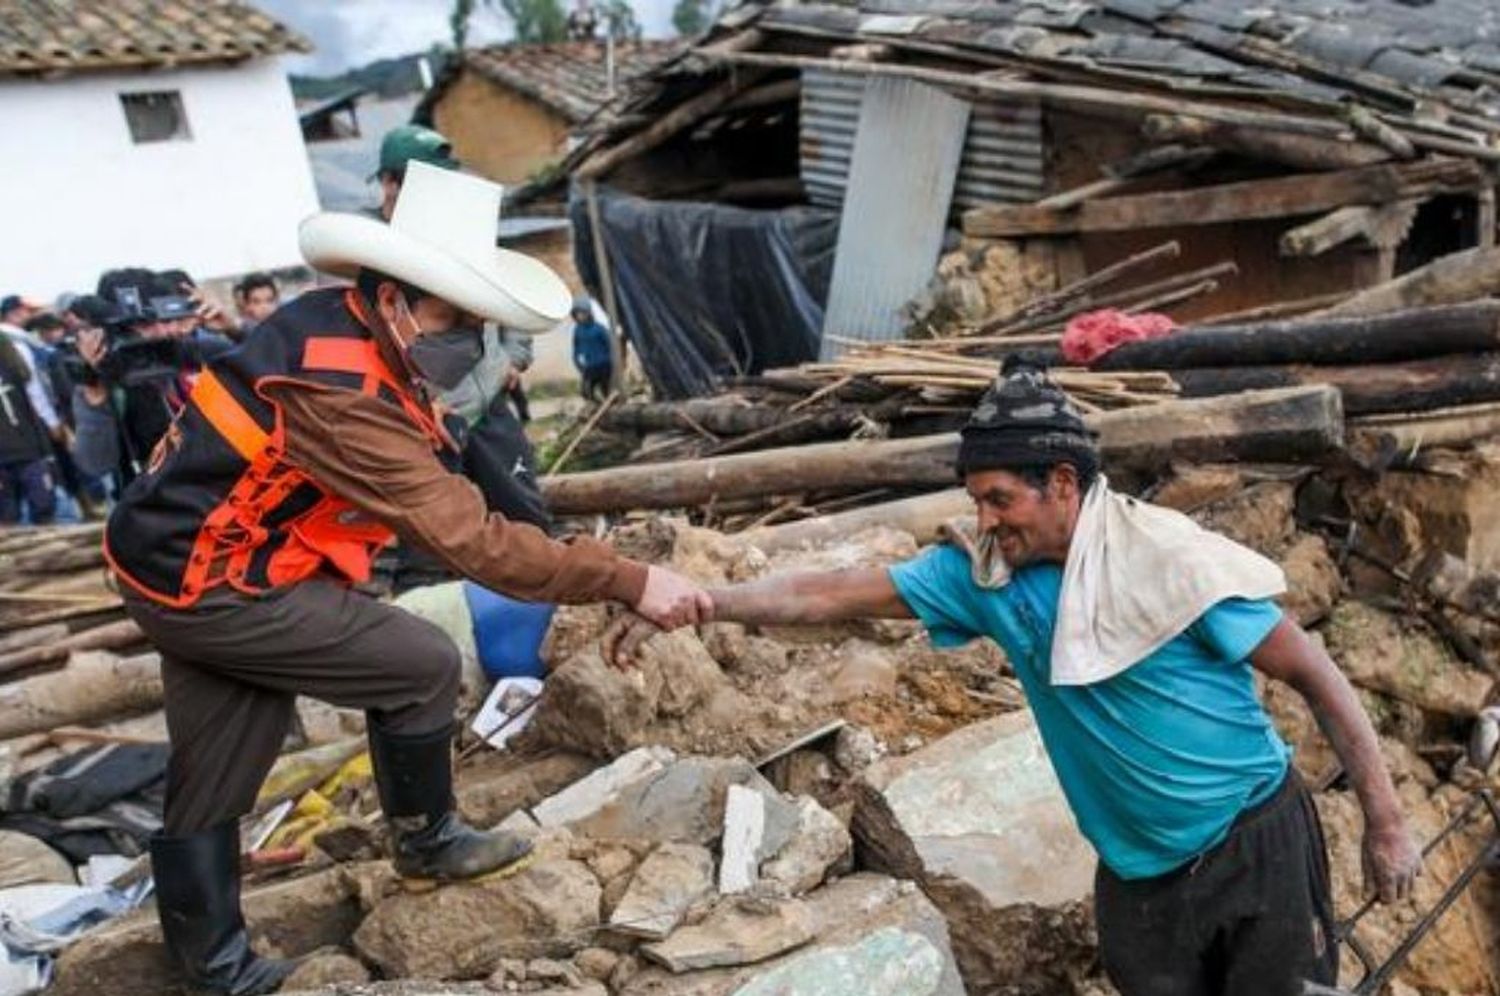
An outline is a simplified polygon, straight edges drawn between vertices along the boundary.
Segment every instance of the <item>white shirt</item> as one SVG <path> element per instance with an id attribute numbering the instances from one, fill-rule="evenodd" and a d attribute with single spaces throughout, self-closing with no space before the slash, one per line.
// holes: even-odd
<path id="1" fill-rule="evenodd" d="M 43 373 L 38 369 L 32 348 L 34 344 L 31 336 L 19 327 L 6 323 L 0 323 L 0 331 L 15 344 L 30 372 L 26 387 L 26 395 L 33 409 L 49 431 L 55 430 L 60 425 L 60 420 L 48 391 Z"/>

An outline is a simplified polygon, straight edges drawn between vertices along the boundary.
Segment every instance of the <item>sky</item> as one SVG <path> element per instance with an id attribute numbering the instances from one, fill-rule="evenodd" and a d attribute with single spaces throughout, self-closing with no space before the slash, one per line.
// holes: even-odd
<path id="1" fill-rule="evenodd" d="M 448 42 L 452 36 L 447 22 L 452 0 L 251 0 L 255 6 L 289 25 L 314 43 L 314 54 L 286 58 L 288 72 L 313 75 L 331 75 L 382 57 L 397 56 L 427 49 L 435 41 Z M 470 44 L 487 44 L 507 40 L 512 32 L 509 23 L 496 5 L 478 0 L 470 24 Z M 670 21 L 673 0 L 631 0 L 647 37 L 661 37 L 673 34 Z M 571 7 L 575 0 L 563 0 L 565 10 Z"/>

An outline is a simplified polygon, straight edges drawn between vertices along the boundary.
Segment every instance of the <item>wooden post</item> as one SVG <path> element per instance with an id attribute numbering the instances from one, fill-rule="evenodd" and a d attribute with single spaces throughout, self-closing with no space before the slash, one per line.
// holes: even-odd
<path id="1" fill-rule="evenodd" d="M 626 380 L 625 365 L 627 358 L 624 345 L 625 333 L 619 318 L 611 265 L 602 228 L 595 181 L 591 179 L 583 181 L 595 261 L 599 274 L 606 312 L 610 324 L 611 368 L 610 389 L 616 393 L 621 393 Z"/>

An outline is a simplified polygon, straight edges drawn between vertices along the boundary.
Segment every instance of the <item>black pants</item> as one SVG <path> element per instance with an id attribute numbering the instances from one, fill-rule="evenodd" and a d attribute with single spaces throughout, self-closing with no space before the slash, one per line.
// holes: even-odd
<path id="1" fill-rule="evenodd" d="M 586 368 L 581 371 L 581 395 L 587 400 L 602 400 L 608 396 L 612 369 L 610 366 Z"/>
<path id="2" fill-rule="evenodd" d="M 1294 771 L 1272 797 L 1242 814 L 1224 842 L 1188 865 L 1158 877 L 1144 880 L 1121 880 L 1101 862 L 1096 875 L 1096 905 L 1102 957 L 1110 979 L 1123 996 L 1301 996 L 1304 979 L 1332 986 L 1336 981 L 1338 962 L 1325 844 L 1311 796 Z"/>
<path id="3" fill-rule="evenodd" d="M 172 610 L 124 590 L 126 609 L 160 651 L 170 749 L 165 806 L 165 830 L 173 836 L 199 832 L 249 812 L 290 727 L 297 693 L 341 706 L 366 710 L 370 721 L 393 733 L 426 734 L 452 723 L 459 685 L 461 655 L 451 639 L 435 626 L 407 612 L 325 580 L 311 580 L 252 597 L 222 587 L 209 592 L 190 610 Z"/>

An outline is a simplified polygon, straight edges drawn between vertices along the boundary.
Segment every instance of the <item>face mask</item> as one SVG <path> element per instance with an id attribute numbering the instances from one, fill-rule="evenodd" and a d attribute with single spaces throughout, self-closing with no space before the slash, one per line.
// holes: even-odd
<path id="1" fill-rule="evenodd" d="M 414 337 L 406 349 L 406 356 L 416 374 L 438 389 L 446 391 L 456 387 L 483 357 L 482 329 L 464 326 L 441 332 L 418 334 L 419 327 L 402 300 L 401 310 L 413 328 Z"/>

